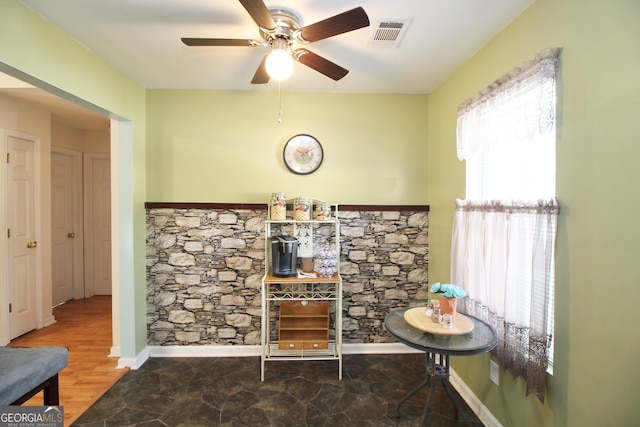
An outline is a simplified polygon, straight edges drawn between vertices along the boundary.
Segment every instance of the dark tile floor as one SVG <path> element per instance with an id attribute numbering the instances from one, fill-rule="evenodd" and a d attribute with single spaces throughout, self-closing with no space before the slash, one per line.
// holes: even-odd
<path id="1" fill-rule="evenodd" d="M 337 361 L 275 361 L 266 363 L 265 382 L 260 382 L 260 359 L 256 357 L 232 358 L 150 358 L 140 369 L 130 371 L 76 421 L 73 426 L 249 426 L 253 427 L 262 426 L 418 426 L 428 392 L 424 389 L 402 405 L 399 418 L 395 416 L 395 404 L 425 377 L 425 354 L 385 354 L 381 355 L 343 355 L 343 380 L 338 380 Z M 429 426 L 464 426 L 462 417 L 456 420 L 454 407 L 440 384 L 436 384 L 436 392 L 427 422 Z M 483 425 L 454 390 L 454 397 L 459 401 L 473 426 Z"/>

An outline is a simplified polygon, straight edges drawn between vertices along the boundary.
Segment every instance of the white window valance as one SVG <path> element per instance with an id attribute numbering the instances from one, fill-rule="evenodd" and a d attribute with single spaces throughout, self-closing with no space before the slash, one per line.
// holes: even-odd
<path id="1" fill-rule="evenodd" d="M 495 81 L 475 96 L 460 104 L 458 108 L 457 137 L 457 155 L 460 160 L 466 160 L 483 147 L 488 148 L 493 144 L 516 143 L 550 131 L 555 127 L 555 82 L 560 48 L 550 48 L 538 53 L 534 59 L 511 71 Z M 503 129 L 497 133 L 495 129 Z"/>

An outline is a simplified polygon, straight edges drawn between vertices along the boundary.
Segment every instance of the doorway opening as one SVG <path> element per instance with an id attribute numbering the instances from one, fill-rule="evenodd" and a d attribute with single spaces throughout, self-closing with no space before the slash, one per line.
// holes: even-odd
<path id="1" fill-rule="evenodd" d="M 109 219 L 112 227 L 110 249 L 112 260 L 110 266 L 111 278 L 113 343 L 110 356 L 121 357 L 121 338 L 120 327 L 121 323 L 120 288 L 121 278 L 126 277 L 126 283 L 133 283 L 133 233 L 131 227 L 122 228 L 118 226 L 121 222 L 133 224 L 133 205 L 132 201 L 133 187 L 133 167 L 132 154 L 133 132 L 131 123 L 103 109 L 10 67 L 0 62 L 0 75 L 3 71 L 12 78 L 27 84 L 28 88 L 7 88 L 0 82 L 0 97 L 6 95 L 17 99 L 22 104 L 27 103 L 25 97 L 33 96 L 34 91 L 39 92 L 34 98 L 45 97 L 50 104 L 52 98 L 65 103 L 67 110 L 71 104 L 77 109 L 89 110 L 102 116 L 102 120 L 108 120 L 110 131 L 109 135 L 111 163 L 108 169 L 119 173 L 110 173 L 110 194 Z M 44 327 L 52 317 L 52 305 L 51 290 L 45 291 L 41 288 L 43 282 L 51 283 L 48 277 L 46 281 L 41 277 L 37 282 L 40 288 L 36 290 L 39 313 L 38 328 Z M 7 287 L 0 283 L 0 346 L 9 343 Z M 2 264 L 6 263 L 6 237 L 0 240 Z M 134 319 L 134 308 L 126 306 L 126 318 Z M 51 146 L 43 143 L 43 151 L 48 162 Z M 6 198 L 3 194 L 0 200 L 2 210 L 6 208 Z M 51 242 L 49 240 L 48 257 L 53 262 Z M 38 270 L 39 274 L 47 274 L 46 267 Z M 135 347 L 132 343 L 130 353 L 135 354 Z M 48 219 L 40 222 L 50 226 Z M 40 233 L 52 233 L 49 228 Z M 122 195 L 118 188 L 126 188 Z M 132 333 L 130 344 L 135 341 Z M 120 258 L 124 258 L 127 262 L 119 262 Z M 51 189 L 43 189 L 47 194 Z M 126 292 L 134 293 L 132 288 Z M 43 262 L 48 266 L 49 261 Z M 19 90 L 25 93 L 18 94 Z M 43 242 L 41 248 L 46 246 Z"/>

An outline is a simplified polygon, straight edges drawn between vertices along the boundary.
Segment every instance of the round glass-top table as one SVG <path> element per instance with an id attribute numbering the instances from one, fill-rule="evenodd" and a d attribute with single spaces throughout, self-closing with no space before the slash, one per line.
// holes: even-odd
<path id="1" fill-rule="evenodd" d="M 467 316 L 473 323 L 473 331 L 460 335 L 441 335 L 422 331 L 409 324 L 405 319 L 404 314 L 410 308 L 401 308 L 390 312 L 385 319 L 385 325 L 390 334 L 399 341 L 408 346 L 426 352 L 426 368 L 427 374 L 425 380 L 399 401 L 396 406 L 396 415 L 399 415 L 400 406 L 422 388 L 430 383 L 431 389 L 423 413 L 420 425 L 424 425 L 428 414 L 435 391 L 436 380 L 441 380 L 447 394 L 453 403 L 457 414 L 461 413 L 467 425 L 469 421 L 459 403 L 452 394 L 449 381 L 450 356 L 467 356 L 481 354 L 491 351 L 497 344 L 497 335 L 495 329 L 486 323 L 474 317 Z"/>

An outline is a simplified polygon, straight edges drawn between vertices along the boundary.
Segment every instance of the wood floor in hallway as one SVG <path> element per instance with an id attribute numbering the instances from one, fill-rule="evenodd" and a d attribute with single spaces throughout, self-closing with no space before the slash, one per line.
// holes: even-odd
<path id="1" fill-rule="evenodd" d="M 109 357 L 110 349 L 112 345 L 112 323 L 111 296 L 96 296 L 86 299 L 70 301 L 52 309 L 57 322 L 48 327 L 33 331 L 15 339 L 8 345 L 14 347 L 61 346 L 69 348 L 69 365 L 59 374 L 60 405 L 64 407 L 65 426 L 69 426 L 116 382 L 126 373 L 127 369 L 116 369 L 117 358 Z M 24 404 L 32 406 L 41 406 L 43 402 L 42 391 Z"/>

